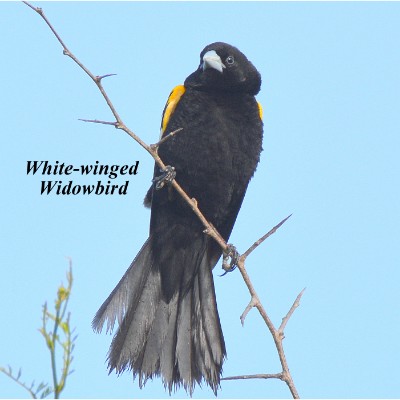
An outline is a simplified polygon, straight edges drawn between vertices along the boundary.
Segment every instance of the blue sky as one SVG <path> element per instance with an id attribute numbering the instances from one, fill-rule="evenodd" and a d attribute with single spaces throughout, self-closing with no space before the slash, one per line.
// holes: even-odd
<path id="1" fill-rule="evenodd" d="M 400 140 L 400 3 L 346 3 L 182 2 L 39 3 L 72 51 L 97 75 L 117 73 L 104 84 L 124 122 L 149 143 L 157 141 L 161 113 L 170 90 L 197 67 L 199 53 L 209 42 L 226 41 L 240 48 L 262 73 L 263 85 L 258 99 L 264 107 L 265 135 L 261 162 L 251 183 L 230 241 L 241 251 L 291 212 L 293 217 L 247 260 L 248 271 L 268 312 L 277 326 L 302 288 L 307 287 L 301 304 L 286 327 L 285 350 L 300 396 L 310 398 L 400 397 L 399 337 L 400 333 L 399 290 L 400 275 L 399 238 L 400 212 L 399 158 Z M 72 61 L 62 55 L 61 48 L 40 17 L 20 2 L 1 3 L 0 7 L 2 128 L 0 152 L 1 205 L 0 290 L 1 295 L 0 365 L 22 366 L 25 380 L 50 381 L 49 358 L 39 333 L 41 305 L 47 300 L 50 304 L 69 264 L 64 256 L 72 257 L 75 282 L 70 307 L 72 322 L 78 332 L 74 367 L 63 397 L 134 398 L 168 398 L 159 379 L 140 390 L 129 374 L 107 376 L 105 358 L 112 336 L 93 334 L 90 324 L 94 313 L 114 287 L 147 237 L 149 213 L 141 204 L 151 180 L 153 165 L 151 158 L 127 135 L 110 127 L 81 123 L 78 118 L 112 119 L 110 113 L 95 86 Z M 220 269 L 215 274 L 218 305 L 228 353 L 224 375 L 280 372 L 278 358 L 269 333 L 255 310 L 250 312 L 243 328 L 238 319 L 250 299 L 238 271 L 220 279 Z M 132 177 L 127 196 L 72 196 L 40 195 L 41 176 L 25 174 L 28 160 L 58 161 L 76 165 L 99 163 L 125 165 L 139 161 L 138 175 Z M 286 398 L 291 394 L 281 381 L 222 382 L 221 398 Z M 0 397 L 25 397 L 25 392 L 0 374 Z M 195 390 L 194 398 L 212 398 L 212 392 L 206 388 Z M 95 183 L 98 178 L 73 176 L 76 183 Z M 175 397 L 187 397 L 180 390 Z"/>

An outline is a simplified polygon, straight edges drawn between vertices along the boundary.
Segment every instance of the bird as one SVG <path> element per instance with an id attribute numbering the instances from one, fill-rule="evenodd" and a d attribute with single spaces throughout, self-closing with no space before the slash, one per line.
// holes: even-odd
<path id="1" fill-rule="evenodd" d="M 221 386 L 222 367 L 226 357 L 226 348 L 218 312 L 212 271 L 223 253 L 221 247 L 206 233 L 199 219 L 170 183 L 174 178 L 188 195 L 195 200 L 199 209 L 225 240 L 229 239 L 249 183 L 259 163 L 263 136 L 262 108 L 256 99 L 261 87 L 261 74 L 238 48 L 223 42 L 208 44 L 201 52 L 198 68 L 170 93 L 162 115 L 161 138 L 158 153 L 167 168 L 162 171 L 155 165 L 153 182 L 145 197 L 144 205 L 151 208 L 149 236 L 123 277 L 95 315 L 91 327 L 100 333 L 106 323 L 107 331 L 113 331 L 116 321 L 118 326 L 108 353 L 108 369 L 119 374 L 127 370 L 132 371 L 134 379 L 138 377 L 140 389 L 150 379 L 161 376 L 164 387 L 169 393 L 183 387 L 191 396 L 196 385 L 207 384 L 216 395 Z M 178 129 L 176 134 L 167 136 Z"/>

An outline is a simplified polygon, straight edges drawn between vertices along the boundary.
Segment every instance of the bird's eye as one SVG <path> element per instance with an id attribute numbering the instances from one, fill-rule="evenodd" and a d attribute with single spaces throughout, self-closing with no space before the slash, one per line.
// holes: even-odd
<path id="1" fill-rule="evenodd" d="M 235 61 L 233 56 L 228 56 L 225 61 L 227 63 L 225 64 L 232 65 L 233 65 Z"/>

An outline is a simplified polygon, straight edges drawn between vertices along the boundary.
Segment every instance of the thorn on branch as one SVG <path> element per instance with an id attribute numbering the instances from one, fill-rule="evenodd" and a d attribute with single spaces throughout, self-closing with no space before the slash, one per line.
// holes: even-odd
<path id="1" fill-rule="evenodd" d="M 253 295 L 249 303 L 246 307 L 241 316 L 240 315 L 240 320 L 243 327 L 244 325 L 245 320 L 247 316 L 247 315 L 252 308 L 257 306 L 259 303 L 259 299 L 255 296 Z"/>
<path id="2" fill-rule="evenodd" d="M 284 219 L 279 223 L 275 226 L 267 233 L 259 239 L 242 255 L 244 261 L 260 244 L 261 244 L 269 237 L 273 234 L 290 218 L 292 214 L 289 215 L 289 216 Z"/>
<path id="3" fill-rule="evenodd" d="M 284 330 L 288 322 L 295 310 L 300 304 L 300 301 L 306 289 L 305 287 L 299 294 L 296 298 L 294 302 L 286 315 L 282 320 L 282 322 L 279 328 L 278 327 L 278 331 L 282 336 L 282 340 L 284 337 Z"/>
<path id="4" fill-rule="evenodd" d="M 179 128 L 171 132 L 165 136 L 158 142 L 154 144 L 151 144 L 150 146 L 153 150 L 157 151 L 157 150 L 161 144 L 173 137 L 175 135 L 183 130 L 183 128 Z"/>
<path id="5" fill-rule="evenodd" d="M 203 234 L 204 233 L 208 235 L 211 235 L 212 234 L 212 230 L 215 230 L 215 228 L 210 221 L 209 224 L 206 228 L 206 229 L 203 230 Z M 196 206 L 197 204 L 197 199 L 196 201 Z"/>
<path id="6" fill-rule="evenodd" d="M 279 373 L 275 374 L 262 374 L 246 375 L 234 376 L 221 378 L 221 380 L 236 380 L 255 379 L 277 379 L 284 380 L 284 378 L 283 373 Z"/>
<path id="7" fill-rule="evenodd" d="M 94 119 L 77 119 L 80 121 L 99 124 L 111 125 L 117 128 L 119 127 L 119 124 L 117 122 L 113 122 L 105 121 Z"/>
<path id="8" fill-rule="evenodd" d="M 108 77 L 115 76 L 118 74 L 112 73 L 108 74 L 107 74 L 100 76 L 96 76 L 95 78 L 97 82 L 101 82 L 102 79 Z"/>

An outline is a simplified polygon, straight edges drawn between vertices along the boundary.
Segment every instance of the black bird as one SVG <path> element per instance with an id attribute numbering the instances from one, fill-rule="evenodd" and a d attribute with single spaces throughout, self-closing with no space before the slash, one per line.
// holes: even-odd
<path id="1" fill-rule="evenodd" d="M 211 387 L 215 394 L 219 388 L 223 362 L 226 356 L 225 345 L 217 309 L 212 270 L 223 252 L 216 242 L 203 232 L 204 228 L 195 214 L 170 185 L 163 186 L 158 179 L 160 171 L 157 166 L 154 173 L 155 181 L 145 197 L 145 205 L 152 206 L 149 237 L 123 277 L 96 314 L 92 326 L 99 333 L 107 320 L 107 331 L 112 330 L 117 320 L 119 325 L 108 354 L 108 368 L 119 373 L 129 369 L 138 377 L 141 388 L 149 378 L 161 375 L 165 386 L 170 393 L 181 385 L 192 395 L 195 383 L 201 384 L 203 380 Z M 257 166 L 262 148 L 262 109 L 254 97 L 260 90 L 261 76 L 249 60 L 237 48 L 225 43 L 217 42 L 206 46 L 200 55 L 200 65 L 185 81 L 171 92 L 163 114 L 161 130 L 163 136 L 182 127 L 182 131 L 160 144 L 159 154 L 164 163 L 175 168 L 177 181 L 191 198 L 195 198 L 201 211 L 227 242 L 232 230 L 249 182 Z"/>

